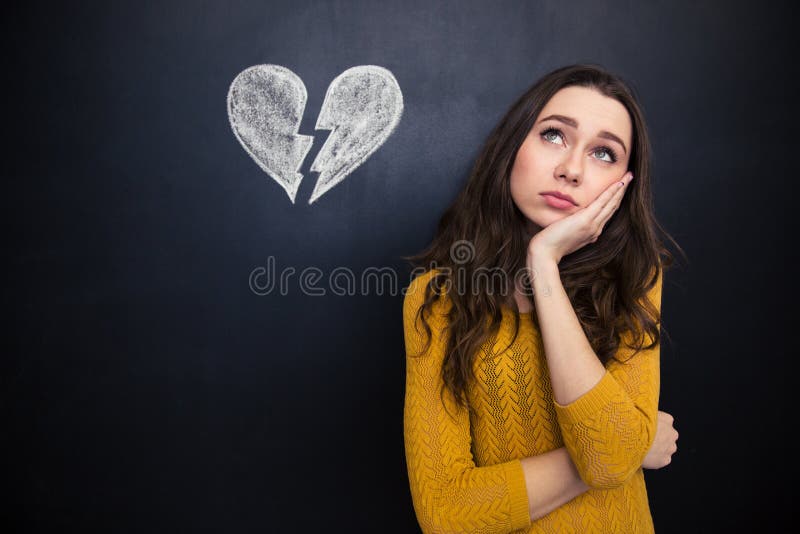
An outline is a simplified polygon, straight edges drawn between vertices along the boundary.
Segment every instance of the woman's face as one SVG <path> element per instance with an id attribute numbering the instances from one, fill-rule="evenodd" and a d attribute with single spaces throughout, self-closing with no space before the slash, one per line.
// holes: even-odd
<path id="1" fill-rule="evenodd" d="M 618 101 L 590 88 L 571 86 L 559 90 L 545 105 L 516 156 L 510 176 L 510 189 L 513 200 L 526 218 L 530 235 L 558 220 L 587 206 L 615 181 L 619 181 L 627 171 L 632 137 L 632 124 L 626 108 Z M 553 191 L 571 196 L 575 204 L 558 200 L 542 193 Z"/>

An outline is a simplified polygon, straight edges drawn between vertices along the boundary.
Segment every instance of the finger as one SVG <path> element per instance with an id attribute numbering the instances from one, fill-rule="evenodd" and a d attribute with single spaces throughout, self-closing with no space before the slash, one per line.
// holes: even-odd
<path id="1" fill-rule="evenodd" d="M 610 201 L 604 206 L 598 214 L 596 220 L 601 229 L 619 207 L 625 192 L 631 180 L 624 181 L 622 186 L 618 186 L 619 182 L 611 187 L 616 187 L 616 190 Z"/>
<path id="2" fill-rule="evenodd" d="M 624 185 L 621 186 L 620 183 L 624 184 L 628 180 L 632 173 L 627 173 L 621 180 L 621 182 L 614 182 L 589 205 L 585 209 L 588 215 L 593 219 L 595 219 L 606 205 L 613 199 L 620 189 L 625 189 Z"/>
<path id="3" fill-rule="evenodd" d="M 611 185 L 610 189 L 614 190 L 614 194 L 612 196 L 610 201 L 606 203 L 603 207 L 597 214 L 595 221 L 602 229 L 617 209 L 622 203 L 622 199 L 625 195 L 625 191 L 633 179 L 633 175 L 630 173 L 626 173 L 624 179 Z"/>

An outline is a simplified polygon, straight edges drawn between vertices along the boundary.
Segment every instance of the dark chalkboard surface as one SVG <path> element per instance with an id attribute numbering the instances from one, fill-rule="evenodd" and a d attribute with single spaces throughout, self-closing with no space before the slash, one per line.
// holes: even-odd
<path id="1" fill-rule="evenodd" d="M 795 189 L 794 139 L 784 119 L 794 108 L 784 72 L 792 20 L 778 2 L 676 2 L 446 1 L 292 2 L 160 2 L 31 3 L 3 18 L 9 50 L 6 107 L 12 141 L 6 145 L 7 310 L 0 404 L 3 469 L 1 517 L 4 532 L 418 532 L 408 487 L 402 437 L 404 362 L 400 289 L 408 285 L 410 269 L 402 259 L 427 245 L 440 215 L 463 184 L 480 145 L 511 103 L 542 75 L 563 64 L 598 63 L 628 80 L 641 98 L 653 139 L 656 206 L 661 221 L 683 246 L 692 262 L 665 282 L 663 312 L 672 342 L 663 346 L 661 407 L 674 415 L 680 447 L 669 468 L 646 474 L 656 531 L 663 532 L 704 531 L 771 530 L 763 526 L 788 512 L 789 492 L 763 488 L 771 473 L 784 472 L 787 374 L 783 369 L 788 318 L 771 307 L 789 270 L 780 233 Z M 294 154 L 302 180 L 279 183 L 248 153 L 232 125 L 228 94 L 237 75 L 257 65 L 278 65 L 300 79 L 308 97 L 302 109 L 281 108 L 299 136 L 314 136 L 304 158 Z M 358 135 L 387 135 L 340 180 L 313 199 L 321 172 L 312 165 L 334 132 L 317 127 L 332 80 L 361 65 L 393 77 L 344 87 L 387 92 L 387 123 Z M 334 291 L 334 273 L 356 277 L 384 268 L 398 286 Z M 779 195 L 765 201 L 757 186 Z"/>

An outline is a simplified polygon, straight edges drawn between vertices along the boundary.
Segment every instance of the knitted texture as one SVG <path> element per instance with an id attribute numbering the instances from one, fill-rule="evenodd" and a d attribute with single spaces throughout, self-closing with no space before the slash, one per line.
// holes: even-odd
<path id="1" fill-rule="evenodd" d="M 414 321 L 424 298 L 424 290 L 436 270 L 430 270 L 411 281 L 404 298 L 403 313 L 406 359 L 406 381 L 404 411 L 404 442 L 410 489 L 417 519 L 424 533 L 555 533 L 653 533 L 653 526 L 641 464 L 655 437 L 660 383 L 659 370 L 660 345 L 638 353 L 623 344 L 632 338 L 625 335 L 616 356 L 627 363 L 611 360 L 602 379 L 589 391 L 565 407 L 555 402 L 540 333 L 527 313 L 520 314 L 520 330 L 514 343 L 506 349 L 513 335 L 514 310 L 504 308 L 500 332 L 480 349 L 473 366 L 477 382 L 469 385 L 466 398 L 475 413 L 459 410 L 449 391 L 440 396 L 442 362 L 448 334 L 445 315 L 450 300 L 444 295 L 435 302 L 432 315 L 425 315 L 433 333 L 430 348 L 419 357 L 427 338 L 421 319 Z M 531 521 L 525 479 L 520 459 L 565 446 L 589 490 L 535 521 Z M 660 310 L 662 276 L 647 296 Z"/>

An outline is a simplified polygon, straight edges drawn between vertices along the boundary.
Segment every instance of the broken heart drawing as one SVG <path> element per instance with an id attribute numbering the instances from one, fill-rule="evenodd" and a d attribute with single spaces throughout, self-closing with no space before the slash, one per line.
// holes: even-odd
<path id="1" fill-rule="evenodd" d="M 313 136 L 298 134 L 307 99 L 307 92 L 303 81 L 289 69 L 273 64 L 251 66 L 238 74 L 230 85 L 227 98 L 228 115 L 233 132 L 245 150 L 260 167 L 284 189 L 293 204 L 303 175 L 299 170 L 313 143 Z M 348 69 L 335 78 L 328 87 L 315 128 L 332 130 L 310 167 L 311 171 L 320 173 L 308 203 L 312 203 L 344 179 L 371 156 L 389 137 L 399 122 L 403 111 L 402 92 L 393 74 L 382 66 L 362 65 Z"/>

